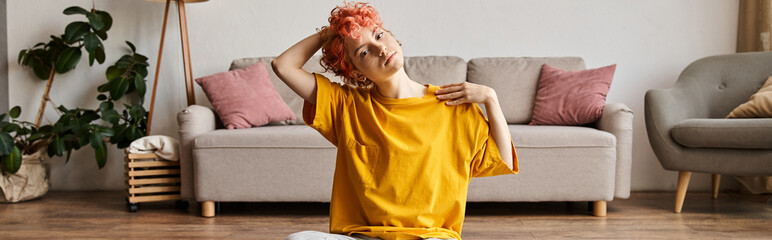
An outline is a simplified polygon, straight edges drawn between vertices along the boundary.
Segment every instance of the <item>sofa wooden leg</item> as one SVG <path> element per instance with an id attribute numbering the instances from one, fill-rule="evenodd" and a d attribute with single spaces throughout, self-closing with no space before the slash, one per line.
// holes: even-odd
<path id="1" fill-rule="evenodd" d="M 717 200 L 719 187 L 720 184 L 721 174 L 712 174 L 712 198 Z"/>
<path id="2" fill-rule="evenodd" d="M 602 217 L 606 216 L 607 212 L 607 202 L 604 200 L 600 200 L 602 201 L 594 201 L 593 204 L 593 215 L 595 216 Z"/>
<path id="3" fill-rule="evenodd" d="M 675 203 L 675 213 L 679 213 L 681 212 L 686 193 L 688 186 L 691 174 L 691 172 L 687 171 L 680 171 L 678 177 L 678 182 Z"/>
<path id="4" fill-rule="evenodd" d="M 215 215 L 215 202 L 213 201 L 205 201 L 201 203 L 202 209 L 202 216 L 205 217 L 214 217 Z"/>

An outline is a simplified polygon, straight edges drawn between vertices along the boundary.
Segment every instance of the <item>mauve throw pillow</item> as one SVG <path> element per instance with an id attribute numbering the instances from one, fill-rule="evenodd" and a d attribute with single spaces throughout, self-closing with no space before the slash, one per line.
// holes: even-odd
<path id="1" fill-rule="evenodd" d="M 604 67 L 579 71 L 567 71 L 543 64 L 537 90 L 532 120 L 528 125 L 582 125 L 594 122 L 600 118 L 615 70 L 616 64 Z"/>
<path id="2" fill-rule="evenodd" d="M 196 79 L 197 83 L 201 86 L 224 125 L 229 129 L 248 128 L 255 126 L 261 126 L 276 121 L 294 120 L 295 116 L 277 92 L 272 84 L 264 63 L 260 62 L 248 67 L 231 71 L 214 74 Z"/>

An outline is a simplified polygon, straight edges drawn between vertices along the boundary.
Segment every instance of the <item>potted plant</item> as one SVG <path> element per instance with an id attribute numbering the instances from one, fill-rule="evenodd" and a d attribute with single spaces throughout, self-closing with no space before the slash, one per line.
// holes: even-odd
<path id="1" fill-rule="evenodd" d="M 41 196 L 47 192 L 49 186 L 47 172 L 47 168 L 42 158 L 42 153 L 47 145 L 52 129 L 51 125 L 39 128 L 32 123 L 17 120 L 21 112 L 20 108 L 17 106 L 10 110 L 8 116 L 5 114 L 0 114 L 0 153 L 2 156 L 0 160 L 2 172 L 0 180 L 0 202 L 15 202 L 27 200 Z M 6 117 L 10 117 L 10 121 L 6 121 Z M 26 187 L 28 185 L 37 187 Z M 21 166 L 23 161 L 24 167 Z"/>
<path id="2" fill-rule="evenodd" d="M 18 178 L 28 179 L 28 169 L 43 169 L 43 173 L 48 172 L 41 156 L 44 151 L 49 157 L 65 155 L 68 163 L 71 151 L 89 145 L 94 149 L 96 161 L 100 169 L 105 165 L 107 154 L 106 142 L 116 144 L 120 148 L 125 148 L 134 140 L 144 136 L 147 120 L 147 113 L 142 105 L 145 91 L 145 78 L 147 74 L 147 57 L 136 52 L 136 48 L 130 42 L 126 42 L 132 52 L 123 56 L 107 69 L 106 74 L 107 82 L 96 88 L 100 94 L 96 98 L 101 102 L 96 110 L 81 108 L 69 109 L 61 105 L 55 108 L 60 116 L 54 124 L 42 124 L 41 120 L 47 102 L 51 101 L 49 96 L 55 73 L 65 73 L 75 68 L 81 57 L 81 49 L 85 48 L 89 56 L 89 64 L 93 65 L 94 60 L 101 64 L 105 61 L 104 47 L 102 43 L 107 37 L 106 32 L 112 24 L 112 19 L 108 13 L 94 9 L 88 11 L 79 7 L 71 7 L 64 10 L 64 15 L 81 14 L 86 16 L 88 22 L 72 22 L 65 29 L 65 33 L 59 37 L 51 36 L 49 43 L 39 43 L 30 49 L 22 50 L 19 55 L 19 64 L 31 68 L 37 77 L 48 82 L 34 123 L 18 120 L 21 110 L 17 105 L 7 115 L 9 121 L 5 121 L 6 113 L 0 116 L 0 180 Z M 24 195 L 24 193 L 12 193 L 21 189 L 0 184 L 1 194 L 0 201 L 20 201 L 41 196 L 48 190 L 47 174 L 35 178 L 44 179 L 45 187 L 34 187 L 26 189 L 46 189 L 40 193 L 35 193 L 25 197 L 8 197 L 12 195 Z M 123 104 L 124 109 L 116 109 L 113 103 L 130 94 L 137 94 L 139 100 Z"/>

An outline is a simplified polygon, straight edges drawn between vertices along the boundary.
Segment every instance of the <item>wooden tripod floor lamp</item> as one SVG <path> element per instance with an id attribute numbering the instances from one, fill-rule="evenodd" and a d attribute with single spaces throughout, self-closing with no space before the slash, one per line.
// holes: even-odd
<path id="1" fill-rule="evenodd" d="M 154 109 L 155 100 L 162 55 L 167 22 L 171 1 L 177 2 L 179 17 L 181 38 L 185 80 L 186 86 L 188 106 L 195 104 L 195 98 L 193 80 L 188 39 L 185 9 L 185 4 L 188 3 L 204 2 L 209 0 L 150 0 L 148 1 L 161 2 L 165 2 L 165 10 L 158 56 L 155 74 L 149 113 L 148 114 L 147 130 L 146 135 L 150 135 L 151 125 Z"/>

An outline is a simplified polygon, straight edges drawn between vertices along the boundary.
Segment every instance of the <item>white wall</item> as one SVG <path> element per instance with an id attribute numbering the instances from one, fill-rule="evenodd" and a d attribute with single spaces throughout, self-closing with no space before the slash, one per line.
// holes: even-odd
<path id="1" fill-rule="evenodd" d="M 556 0 L 551 1 L 523 0 L 454 1 L 432 0 L 419 1 L 393 0 L 372 3 L 381 13 L 386 27 L 391 29 L 402 43 L 406 56 L 435 55 L 455 55 L 463 58 L 513 56 L 582 56 L 588 67 L 593 68 L 616 63 L 618 67 L 607 101 L 625 103 L 635 111 L 632 190 L 675 190 L 676 173 L 662 170 L 648 143 L 643 118 L 643 96 L 647 89 L 670 87 L 686 64 L 702 57 L 735 52 L 738 1 L 714 0 L 590 1 Z M 340 0 L 267 1 L 263 0 L 213 0 L 208 2 L 186 5 L 194 76 L 199 77 L 227 70 L 231 60 L 235 58 L 276 55 L 325 24 L 330 11 Z M 108 59 L 104 65 L 89 68 L 85 57 L 74 72 L 56 76 L 52 97 L 54 102 L 68 106 L 95 107 L 96 86 L 104 81 L 104 70 L 126 51 L 123 40 L 133 41 L 140 52 L 150 57 L 151 73 L 148 84 L 152 84 L 163 15 L 163 4 L 143 1 L 94 0 L 95 7 L 113 14 L 114 24 L 106 44 Z M 66 24 L 81 17 L 60 14 L 67 7 L 75 4 L 90 9 L 92 1 L 19 0 L 7 2 L 10 106 L 19 105 L 24 109 L 23 118 L 32 120 L 46 82 L 35 80 L 30 70 L 21 68 L 16 62 L 18 51 L 48 39 L 48 35 L 62 33 Z M 152 133 L 177 136 L 176 112 L 186 106 L 176 10 L 170 16 Z M 99 190 L 123 188 L 123 164 L 121 151 L 112 147 L 106 168 L 98 170 L 92 156 L 93 151 L 87 148 L 74 153 L 68 165 L 60 158 L 51 159 L 53 189 Z M 695 174 L 689 190 L 707 190 L 710 182 L 705 174 Z M 209 104 L 197 85 L 197 102 Z M 47 118 L 56 120 L 56 114 L 49 108 Z M 738 185 L 728 180 L 724 185 L 733 188 Z"/>

